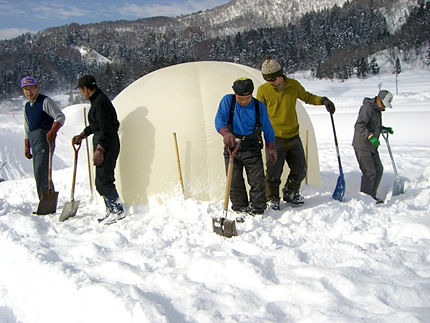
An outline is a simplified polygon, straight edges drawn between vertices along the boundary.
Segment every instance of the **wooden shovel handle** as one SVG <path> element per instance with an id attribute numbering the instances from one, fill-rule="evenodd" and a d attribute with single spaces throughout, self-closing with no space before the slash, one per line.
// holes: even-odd
<path id="1" fill-rule="evenodd" d="M 76 144 L 74 142 L 72 138 L 72 144 L 74 151 L 74 161 L 73 176 L 72 181 L 71 196 L 71 200 L 73 203 L 74 199 L 74 191 L 75 187 L 76 173 L 78 157 L 78 153 L 82 143 Z"/>
<path id="2" fill-rule="evenodd" d="M 225 212 L 228 208 L 229 198 L 231 185 L 232 173 L 233 171 L 234 157 L 240 146 L 241 141 L 240 139 L 236 139 L 236 143 L 237 143 L 235 148 L 232 152 L 229 146 L 227 146 L 229 153 L 229 161 L 227 173 L 226 188 L 225 192 L 224 205 Z"/>
<path id="3" fill-rule="evenodd" d="M 52 162 L 53 148 L 54 142 L 49 140 L 47 140 L 49 147 L 49 156 L 48 173 L 48 191 L 53 191 L 52 178 Z"/>

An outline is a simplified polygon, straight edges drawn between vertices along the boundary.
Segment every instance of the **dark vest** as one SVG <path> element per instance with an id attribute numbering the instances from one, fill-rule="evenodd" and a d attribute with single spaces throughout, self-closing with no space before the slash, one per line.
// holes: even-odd
<path id="1" fill-rule="evenodd" d="M 39 129 L 50 130 L 54 121 L 54 119 L 46 113 L 43 109 L 43 103 L 46 97 L 45 95 L 39 94 L 34 103 L 32 107 L 30 103 L 31 102 L 27 102 L 25 106 L 25 111 L 29 125 L 29 130 L 32 131 Z"/>

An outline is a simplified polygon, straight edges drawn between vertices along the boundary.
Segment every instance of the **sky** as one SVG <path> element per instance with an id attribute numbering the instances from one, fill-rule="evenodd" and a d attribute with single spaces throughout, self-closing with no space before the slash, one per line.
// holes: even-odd
<path id="1" fill-rule="evenodd" d="M 123 20 L 133 20 L 156 16 L 167 16 L 174 17 L 212 8 L 230 2 L 227 0 L 173 0 L 169 1 L 163 0 L 125 0 L 89 1 L 75 0 L 77 1 L 65 0 L 60 1 L 54 0 L 43 0 L 39 1 L 21 0 L 14 1 L 6 0 L 0 0 L 0 39 L 9 39 L 28 32 L 35 32 L 43 30 L 50 27 L 60 26 L 72 23 L 84 24 L 104 21 Z"/>
<path id="2" fill-rule="evenodd" d="M 344 81 L 314 80 L 308 72 L 294 75 L 308 91 L 329 97 L 336 105 L 334 118 L 347 191 L 342 202 L 332 199 L 339 171 L 330 118 L 324 107 L 304 105 L 313 123 L 318 146 L 321 186 L 302 185 L 301 190 L 306 202 L 301 208 L 282 203 L 280 211 L 266 210 L 263 216 L 247 217 L 243 224 L 237 224 L 238 235 L 229 239 L 212 232 L 211 218 L 223 215 L 223 200 L 202 201 L 181 196 L 178 184 L 177 194 L 151 196 L 148 203 L 128 206 L 128 217 L 107 227 L 95 220 L 105 213 L 100 196 L 90 193 L 85 143 L 79 152 L 74 200 L 80 202 L 77 215 L 61 223 L 57 221 L 64 205 L 70 199 L 74 153 L 69 140 L 83 128 L 83 104 L 67 106 L 67 95 L 51 94 L 64 108 L 66 123 L 58 133 L 53 164 L 53 179 L 58 196 L 57 213 L 45 216 L 32 215 L 38 204 L 31 162 L 24 157 L 22 102 L 15 101 L 16 108 L 0 105 L 0 162 L 6 162 L 0 174 L 7 181 L 0 182 L 0 322 L 17 323 L 76 323 L 99 322 L 109 323 L 262 322 L 282 323 L 287 322 L 383 322 L 425 323 L 430 316 L 430 138 L 428 123 L 430 116 L 430 71 L 426 68 L 408 69 L 404 64 L 396 93 L 395 75 L 388 71 L 364 79 L 352 78 Z M 388 138 L 399 175 L 405 182 L 405 193 L 393 197 L 392 192 L 395 176 L 386 144 L 382 138 L 379 152 L 385 169 L 377 195 L 386 202 L 377 206 L 372 198 L 359 192 L 361 175 L 351 144 L 354 123 L 364 97 L 375 97 L 379 85 L 394 93 L 393 108 L 383 112 L 383 125 L 393 127 L 394 133 Z M 156 147 L 168 157 L 174 146 L 159 141 Z M 191 149 L 178 132 L 180 153 Z M 172 132 L 174 124 L 166 124 L 156 132 Z M 187 154 L 181 154 L 182 166 L 186 164 Z M 225 162 L 220 150 L 219 163 Z M 235 218 L 230 208 L 227 217 Z M 171 165 L 177 169 L 174 156 Z"/>

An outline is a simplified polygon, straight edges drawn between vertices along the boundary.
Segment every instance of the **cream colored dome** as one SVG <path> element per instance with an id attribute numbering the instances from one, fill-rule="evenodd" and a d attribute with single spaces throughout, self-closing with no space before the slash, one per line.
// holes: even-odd
<path id="1" fill-rule="evenodd" d="M 179 179 L 173 133 L 176 133 L 185 193 L 186 197 L 202 200 L 223 200 L 225 188 L 225 175 L 222 136 L 216 132 L 214 122 L 220 100 L 225 94 L 233 93 L 232 84 L 238 77 L 247 77 L 252 79 L 255 85 L 254 96 L 259 85 L 264 82 L 260 71 L 246 66 L 225 62 L 194 62 L 176 65 L 161 69 L 144 76 L 123 90 L 113 101 L 120 123 L 121 150 L 116 171 L 116 182 L 120 196 L 129 205 L 145 203 L 152 194 L 163 194 L 169 196 L 180 193 Z M 297 108 L 300 125 L 300 135 L 305 145 L 306 129 L 309 133 L 308 146 L 309 161 L 308 172 L 308 184 L 320 185 L 320 177 L 318 155 L 314 131 L 309 117 L 301 104 L 297 101 Z M 286 165 L 283 178 L 289 173 Z"/>

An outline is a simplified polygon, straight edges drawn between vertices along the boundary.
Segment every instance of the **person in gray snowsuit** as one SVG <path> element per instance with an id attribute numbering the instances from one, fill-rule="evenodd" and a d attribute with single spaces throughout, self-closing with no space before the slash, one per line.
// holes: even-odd
<path id="1" fill-rule="evenodd" d="M 377 192 L 383 173 L 383 166 L 379 156 L 378 147 L 380 144 L 379 137 L 383 129 L 392 134 L 394 133 L 392 128 L 382 126 L 382 111 L 385 111 L 385 108 L 392 108 L 391 104 L 393 96 L 388 90 L 381 90 L 375 98 L 364 98 L 363 103 L 359 111 L 359 114 L 354 127 L 355 128 L 352 145 L 362 174 L 360 191 L 373 197 L 378 204 L 384 201 L 376 197 Z"/>

